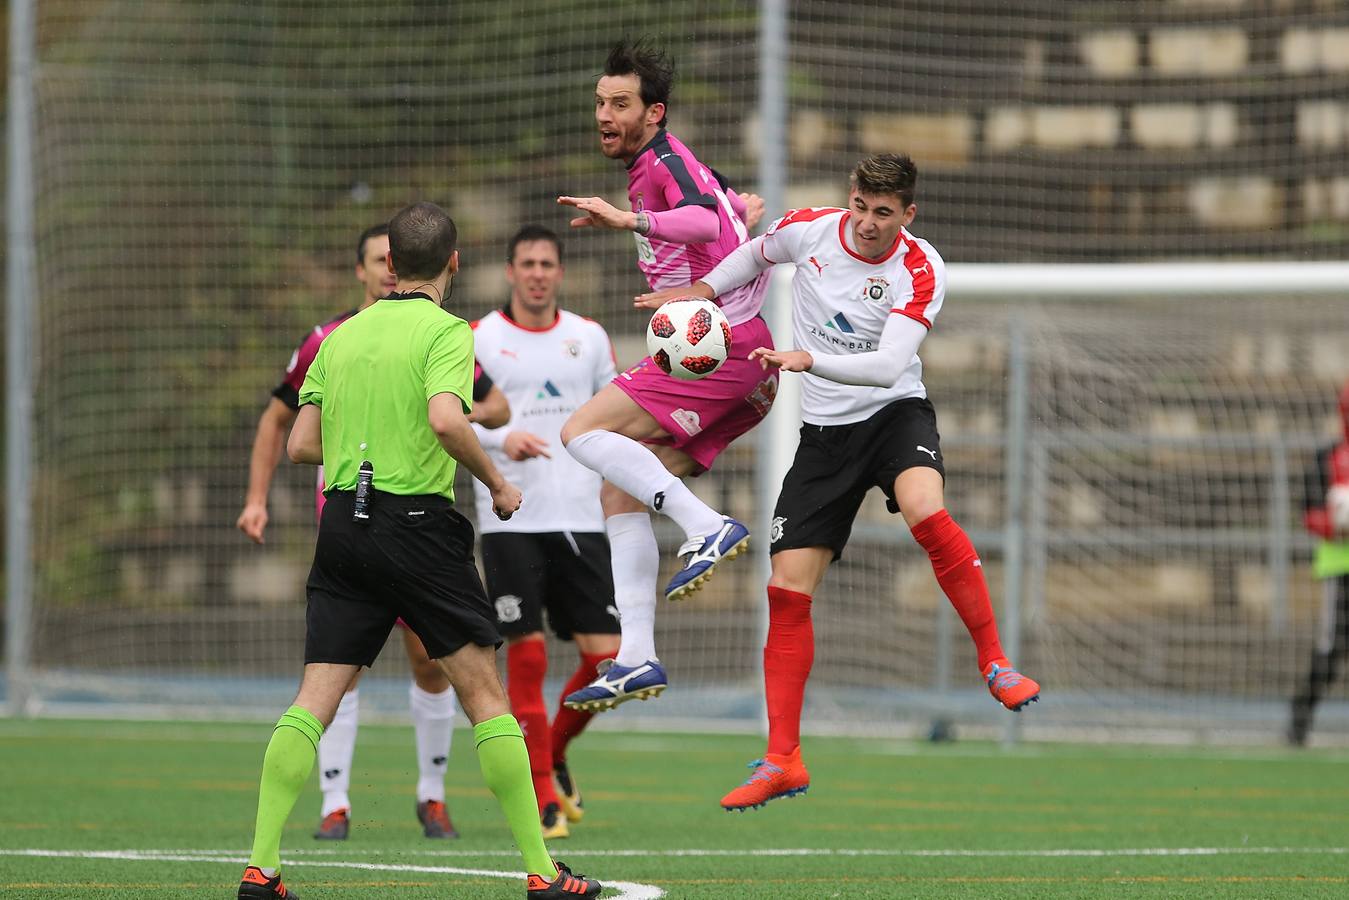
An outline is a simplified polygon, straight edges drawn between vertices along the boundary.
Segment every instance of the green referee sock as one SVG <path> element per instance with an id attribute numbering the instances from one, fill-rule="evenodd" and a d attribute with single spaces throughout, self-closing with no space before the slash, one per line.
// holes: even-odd
<path id="1" fill-rule="evenodd" d="M 533 787 L 528 755 L 522 732 L 514 716 L 506 714 L 478 723 L 474 728 L 475 742 L 484 779 L 500 804 L 529 873 L 541 875 L 551 880 L 557 873 L 543 840 L 536 797 Z"/>
<path id="2" fill-rule="evenodd" d="M 299 706 L 292 706 L 279 719 L 264 756 L 254 840 L 249 865 L 271 870 L 279 868 L 280 841 L 284 825 L 298 798 L 312 768 L 323 727 L 309 711 Z"/>

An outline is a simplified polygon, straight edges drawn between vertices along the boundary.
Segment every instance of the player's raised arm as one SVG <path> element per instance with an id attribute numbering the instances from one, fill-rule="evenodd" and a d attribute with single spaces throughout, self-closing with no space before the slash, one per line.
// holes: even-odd
<path id="1" fill-rule="evenodd" d="M 758 359 L 767 366 L 776 364 L 789 371 L 805 371 L 837 383 L 863 386 L 886 387 L 894 385 L 911 363 L 928 331 L 920 322 L 900 314 L 891 314 L 883 330 L 877 350 L 850 355 L 834 354 L 811 354 L 806 351 L 778 351 L 759 348 L 751 353 L 751 359 Z"/>
<path id="2" fill-rule="evenodd" d="M 572 207 L 580 211 L 581 215 L 570 220 L 571 227 L 601 227 L 619 230 L 634 231 L 638 230 L 638 214 L 618 209 L 600 197 L 582 197 L 560 196 L 557 199 L 558 204 Z"/>

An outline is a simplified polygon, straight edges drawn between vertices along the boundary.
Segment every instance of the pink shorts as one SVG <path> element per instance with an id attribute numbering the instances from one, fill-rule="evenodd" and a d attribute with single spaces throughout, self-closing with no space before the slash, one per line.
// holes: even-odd
<path id="1" fill-rule="evenodd" d="M 764 320 L 758 316 L 732 328 L 732 351 L 726 362 L 712 375 L 693 381 L 680 380 L 662 372 L 648 356 L 632 368 L 619 374 L 612 382 L 657 420 L 670 436 L 648 442 L 672 446 L 685 452 L 704 469 L 709 469 L 717 456 L 733 441 L 757 425 L 769 412 L 777 394 L 778 375 L 776 370 L 764 371 L 759 363 L 748 359 L 749 353 L 757 347 L 773 347 L 772 336 Z"/>

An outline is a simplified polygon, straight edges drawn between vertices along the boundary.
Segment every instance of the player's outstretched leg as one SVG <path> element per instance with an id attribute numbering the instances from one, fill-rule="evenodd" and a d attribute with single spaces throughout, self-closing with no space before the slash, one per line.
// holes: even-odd
<path id="1" fill-rule="evenodd" d="M 912 535 L 927 553 L 939 584 L 964 624 L 976 646 L 979 667 L 993 697 L 1011 711 L 1018 711 L 1027 704 L 1038 700 L 1040 688 L 1036 682 L 1016 671 L 1003 653 L 981 562 L 966 533 L 943 508 L 912 526 Z"/>
<path id="2" fill-rule="evenodd" d="M 769 724 L 768 746 L 764 758 L 750 764 L 754 771 L 750 778 L 723 798 L 720 805 L 728 811 L 742 811 L 761 807 L 771 800 L 804 794 L 810 785 L 809 773 L 800 757 L 800 724 L 806 684 L 813 664 L 814 642 L 810 595 L 771 585 L 767 588 L 769 607 L 769 631 L 763 654 L 766 704 Z"/>
<path id="3" fill-rule="evenodd" d="M 687 555 L 684 567 L 666 587 L 666 599 L 677 600 L 702 587 L 720 562 L 737 557 L 748 545 L 748 531 L 742 523 L 718 513 L 704 503 L 643 444 L 621 434 L 597 429 L 574 435 L 569 433 L 570 421 L 562 433 L 567 449 L 577 461 L 601 475 L 608 482 L 654 510 L 670 517 L 685 531 L 686 542 L 680 549 L 680 556 Z"/>
<path id="4" fill-rule="evenodd" d="M 615 660 L 598 663 L 596 676 L 590 684 L 566 694 L 564 704 L 567 708 L 592 713 L 610 709 L 630 699 L 657 697 L 668 685 L 668 678 L 656 655 L 654 643 L 654 625 L 659 553 L 649 513 L 641 511 L 610 514 L 604 522 L 610 545 L 615 598 L 621 625 L 621 645 Z M 610 497 L 610 502 L 622 508 L 623 496 L 606 484 L 605 492 L 614 491 L 618 498 Z"/>

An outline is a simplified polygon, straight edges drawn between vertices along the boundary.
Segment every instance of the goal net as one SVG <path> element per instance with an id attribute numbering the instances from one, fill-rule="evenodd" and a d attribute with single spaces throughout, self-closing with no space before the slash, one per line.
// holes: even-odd
<path id="1" fill-rule="evenodd" d="M 37 5 L 35 395 L 32 694 L 35 709 L 171 710 L 263 716 L 291 696 L 302 652 L 303 586 L 313 542 L 312 471 L 283 464 L 273 485 L 266 546 L 252 546 L 236 530 L 254 425 L 293 348 L 309 328 L 360 301 L 351 273 L 356 235 L 416 198 L 442 202 L 459 223 L 464 267 L 453 302 L 470 319 L 502 303 L 505 240 L 529 220 L 566 230 L 554 198 L 568 192 L 624 200 L 622 168 L 598 154 L 590 97 L 608 47 L 622 35 L 651 34 L 666 43 L 680 66 L 669 125 L 739 189 L 756 190 L 763 157 L 758 3 L 435 2 L 47 0 Z M 1319 598 L 1299 520 L 1303 474 L 1317 448 L 1333 437 L 1333 395 L 1349 373 L 1349 328 L 1341 296 L 1270 290 L 1116 295 L 1109 277 L 1054 300 L 1009 279 L 1005 297 L 954 291 L 922 353 L 947 456 L 949 506 L 979 547 L 1005 630 L 1020 630 L 1019 665 L 1047 686 L 1027 734 L 1124 725 L 1137 734 L 1229 730 L 1274 735 L 1310 653 Z M 955 275 L 966 262 L 1069 264 L 1201 259 L 1218 275 L 1231 260 L 1343 260 L 1349 252 L 1349 107 L 1336 92 L 1349 51 L 1349 11 L 1334 3 L 1090 2 L 920 0 L 905 3 L 800 1 L 787 5 L 786 205 L 841 204 L 849 168 L 866 153 L 907 150 L 921 167 L 918 232 L 941 250 Z M 936 718 L 987 730 L 1004 720 L 980 686 L 969 644 L 907 531 L 872 498 L 815 604 L 819 647 L 807 714 L 812 723 L 876 732 L 924 731 Z M 617 715 L 660 726 L 683 716 L 748 728 L 758 721 L 764 570 L 737 562 L 693 603 L 660 611 L 657 635 L 675 686 L 662 700 Z M 639 357 L 643 318 L 624 301 L 641 286 L 627 235 L 567 233 L 564 304 L 607 325 L 624 364 Z M 760 485 L 763 437 L 737 443 L 694 488 L 721 509 L 757 522 L 775 498 Z M 405 671 L 396 643 L 374 670 L 370 705 L 399 711 Z M 1335 690 L 1319 724 L 1349 734 L 1344 687 Z M 570 670 L 571 649 L 553 644 L 555 675 Z"/>

